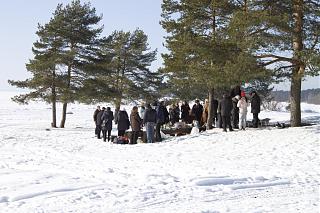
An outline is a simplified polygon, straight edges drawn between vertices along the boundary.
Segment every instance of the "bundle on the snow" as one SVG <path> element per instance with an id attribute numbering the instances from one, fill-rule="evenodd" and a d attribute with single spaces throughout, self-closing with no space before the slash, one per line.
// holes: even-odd
<path id="1" fill-rule="evenodd" d="M 129 139 L 127 137 L 119 136 L 114 138 L 113 143 L 120 144 L 128 144 L 129 143 Z"/>

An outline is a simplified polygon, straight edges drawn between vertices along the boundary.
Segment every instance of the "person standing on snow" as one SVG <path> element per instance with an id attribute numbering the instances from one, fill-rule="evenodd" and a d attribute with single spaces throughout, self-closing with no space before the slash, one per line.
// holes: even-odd
<path id="1" fill-rule="evenodd" d="M 252 95 L 251 100 L 251 113 L 253 113 L 253 118 L 252 122 L 253 124 L 253 128 L 258 128 L 259 120 L 258 115 L 260 112 L 260 106 L 261 102 L 260 98 L 256 92 L 257 91 L 253 91 L 251 95 Z"/>
<path id="2" fill-rule="evenodd" d="M 102 122 L 101 118 L 104 112 L 105 108 L 106 107 L 102 107 L 102 109 L 97 115 L 97 123 L 96 121 L 98 129 L 97 130 L 97 138 L 100 139 L 102 138 L 100 137 L 101 131 L 101 126 Z"/>
<path id="3" fill-rule="evenodd" d="M 223 131 L 226 132 L 227 132 L 226 128 L 229 127 L 229 131 L 233 131 L 231 124 L 230 117 L 231 117 L 232 105 L 232 101 L 230 97 L 226 94 L 225 95 L 224 93 L 223 98 L 220 102 L 218 111 L 219 110 L 220 111 L 223 124 Z"/>
<path id="4" fill-rule="evenodd" d="M 118 127 L 117 125 L 118 131 L 118 136 L 123 136 L 125 135 L 125 131 L 129 129 L 130 123 L 128 115 L 125 109 L 126 108 L 122 108 L 118 113 L 117 121 Z"/>
<path id="5" fill-rule="evenodd" d="M 110 107 L 107 107 L 103 114 L 101 118 L 102 122 L 101 127 L 103 135 L 103 141 L 106 142 L 107 137 L 109 142 L 110 141 L 112 126 L 112 120 L 114 119 L 113 112 L 112 112 Z"/>
<path id="6" fill-rule="evenodd" d="M 97 106 L 97 108 L 94 113 L 93 118 L 96 126 L 95 129 L 95 135 L 97 136 L 98 135 L 98 131 L 97 118 L 98 113 L 101 111 L 100 106 Z"/>
<path id="7" fill-rule="evenodd" d="M 201 105 L 199 100 L 197 100 L 199 99 L 195 100 L 195 103 L 192 108 L 191 113 L 194 117 L 194 120 L 198 121 L 198 125 L 202 126 L 201 123 L 202 116 L 203 110 L 203 106 Z"/>
<path id="8" fill-rule="evenodd" d="M 181 106 L 181 117 L 182 121 L 186 123 L 190 123 L 189 119 L 190 107 L 187 101 L 185 101 Z"/>
<path id="9" fill-rule="evenodd" d="M 136 106 L 134 106 L 131 112 L 130 116 L 130 120 L 132 132 L 131 134 L 130 143 L 128 144 L 137 144 L 137 140 L 140 132 L 141 130 L 142 120 L 139 115 L 138 111 L 138 107 Z"/>
<path id="10" fill-rule="evenodd" d="M 143 122 L 146 127 L 147 141 L 149 143 L 153 143 L 154 141 L 154 128 L 156 124 L 157 120 L 157 114 L 156 110 L 152 108 L 150 104 L 148 104 L 146 108 L 146 110 L 144 115 Z"/>
<path id="11" fill-rule="evenodd" d="M 248 104 L 247 101 L 246 97 L 244 96 L 243 95 L 239 101 L 238 100 L 237 106 L 239 109 L 239 129 L 244 130 L 245 130 L 246 126 L 247 109 Z"/>
<path id="12" fill-rule="evenodd" d="M 154 106 L 156 109 L 156 136 L 155 138 L 156 142 L 161 142 L 162 139 L 161 136 L 160 130 L 162 125 L 168 122 L 169 122 L 169 113 L 164 105 L 164 101 L 161 101 L 158 105 L 158 107 L 156 103 L 155 102 Z"/>
<path id="13" fill-rule="evenodd" d="M 239 108 L 237 106 L 238 100 L 239 102 L 240 97 L 241 96 L 237 95 L 236 96 L 232 98 L 232 111 L 231 115 L 232 121 L 232 126 L 234 129 L 238 129 L 239 127 L 238 128 L 239 120 Z"/>

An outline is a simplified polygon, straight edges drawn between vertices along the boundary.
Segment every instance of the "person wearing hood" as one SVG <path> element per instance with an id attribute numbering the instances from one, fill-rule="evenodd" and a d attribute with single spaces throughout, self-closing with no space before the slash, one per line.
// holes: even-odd
<path id="1" fill-rule="evenodd" d="M 110 107 L 107 107 L 103 114 L 101 118 L 102 122 L 101 126 L 102 126 L 103 140 L 105 143 L 107 138 L 109 142 L 110 141 L 112 126 L 112 120 L 114 119 L 113 112 L 112 112 Z"/>
<path id="2" fill-rule="evenodd" d="M 139 115 L 138 111 L 138 107 L 136 106 L 134 106 L 131 112 L 130 116 L 130 120 L 132 132 L 131 134 L 130 143 L 128 144 L 137 144 L 137 140 L 140 132 L 141 130 L 142 120 Z"/>
<path id="3" fill-rule="evenodd" d="M 224 94 L 222 99 L 219 104 L 219 108 L 218 110 L 220 111 L 223 125 L 223 131 L 226 132 L 227 132 L 227 129 L 225 128 L 229 127 L 229 131 L 233 131 L 231 124 L 230 118 L 232 109 L 232 101 L 230 97 L 226 94 Z"/>
<path id="4" fill-rule="evenodd" d="M 125 135 L 125 131 L 129 129 L 130 123 L 128 115 L 124 107 L 118 112 L 117 119 L 117 124 L 118 132 L 118 136 L 123 136 Z"/>

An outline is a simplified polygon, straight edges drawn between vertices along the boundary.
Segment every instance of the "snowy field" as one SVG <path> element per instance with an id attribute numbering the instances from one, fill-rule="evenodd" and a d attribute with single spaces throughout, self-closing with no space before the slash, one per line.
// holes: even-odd
<path id="1" fill-rule="evenodd" d="M 8 99 L 15 93 L 0 92 L 0 212 L 24 213 L 31 212 L 157 212 L 200 212 L 204 213 L 231 212 L 319 212 L 320 157 L 319 159 L 320 106 L 302 104 L 304 119 L 319 123 L 318 125 L 298 128 L 277 129 L 271 127 L 263 129 L 251 129 L 224 133 L 221 129 L 215 129 L 201 134 L 170 138 L 161 143 L 131 145 L 119 145 L 102 142 L 94 137 L 94 125 L 92 117 L 95 106 L 89 105 L 71 105 L 68 110 L 66 129 L 50 129 L 51 114 L 50 105 L 35 103 L 26 106 L 13 103 Z M 271 121 L 289 121 L 289 112 L 261 112 L 260 118 L 271 118 Z M 58 120 L 60 121 L 61 106 L 58 112 Z"/>

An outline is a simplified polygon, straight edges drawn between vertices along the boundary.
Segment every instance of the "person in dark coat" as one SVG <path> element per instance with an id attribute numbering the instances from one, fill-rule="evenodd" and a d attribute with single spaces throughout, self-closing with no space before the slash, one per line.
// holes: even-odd
<path id="1" fill-rule="evenodd" d="M 130 123 L 128 115 L 125 109 L 123 107 L 118 113 L 117 120 L 118 136 L 123 136 L 125 135 L 125 131 L 129 129 Z"/>
<path id="2" fill-rule="evenodd" d="M 170 118 L 169 119 L 171 124 L 173 125 L 177 122 L 179 122 L 180 116 L 180 111 L 178 103 L 177 105 L 173 104 L 171 108 L 170 106 L 169 113 Z"/>
<path id="3" fill-rule="evenodd" d="M 157 120 L 157 114 L 156 110 L 152 108 L 150 104 L 149 103 L 146 107 L 146 110 L 144 115 L 143 122 L 146 127 L 147 141 L 149 143 L 153 143 L 154 141 L 154 128 L 156 124 Z"/>
<path id="4" fill-rule="evenodd" d="M 181 106 L 181 117 L 182 121 L 186 123 L 191 123 L 192 121 L 190 122 L 189 115 L 190 111 L 190 107 L 187 101 L 185 101 Z"/>
<path id="5" fill-rule="evenodd" d="M 101 126 L 102 122 L 101 118 L 104 112 L 105 108 L 106 107 L 102 107 L 102 109 L 97 115 L 97 121 L 96 121 L 98 129 L 97 130 L 97 138 L 100 139 L 101 139 L 100 135 L 101 133 L 101 129 L 102 131 Z"/>
<path id="6" fill-rule="evenodd" d="M 136 106 L 134 106 L 131 112 L 130 116 L 131 130 L 132 128 L 131 138 L 129 144 L 137 144 L 137 140 L 140 132 L 141 131 L 142 121 L 142 120 L 139 115 L 138 111 L 138 107 Z"/>
<path id="7" fill-rule="evenodd" d="M 260 112 L 260 106 L 261 102 L 260 98 L 256 92 L 257 91 L 253 91 L 251 95 L 252 95 L 251 100 L 251 113 L 253 113 L 253 121 L 252 119 L 253 126 L 254 128 L 258 128 L 259 120 L 258 115 Z"/>
<path id="8" fill-rule="evenodd" d="M 228 125 L 230 131 L 233 131 L 231 124 L 230 118 L 232 109 L 232 101 L 230 97 L 228 95 L 224 94 L 222 99 L 219 105 L 219 110 L 221 114 L 223 126 L 223 131 L 227 131 L 226 129 Z"/>
<path id="9" fill-rule="evenodd" d="M 238 101 L 240 100 L 240 96 L 238 95 L 234 96 L 236 97 L 232 97 L 232 113 L 231 111 L 232 117 L 231 115 L 232 119 L 232 127 L 235 129 L 239 129 L 238 125 L 239 123 L 239 108 L 237 106 Z"/>
<path id="10" fill-rule="evenodd" d="M 202 116 L 203 110 L 203 106 L 201 105 L 199 100 L 196 100 L 195 103 L 192 108 L 191 113 L 194 117 L 195 120 L 199 122 L 197 123 L 201 126 L 202 126 L 201 123 Z"/>
<path id="11" fill-rule="evenodd" d="M 97 137 L 98 133 L 98 128 L 99 130 L 97 123 L 97 116 L 100 111 L 101 111 L 100 106 L 97 106 L 97 108 L 94 113 L 93 117 L 95 124 L 96 128 L 95 126 L 95 134 Z"/>
<path id="12" fill-rule="evenodd" d="M 160 130 L 162 125 L 168 122 L 169 122 L 169 113 L 164 105 L 164 101 L 161 101 L 157 107 L 154 103 L 154 107 L 156 108 L 156 136 L 155 140 L 158 142 L 160 142 L 162 140 Z"/>
<path id="13" fill-rule="evenodd" d="M 212 100 L 212 104 L 213 110 L 212 108 L 213 114 L 213 125 L 217 127 L 216 124 L 218 120 L 218 112 L 217 114 L 218 106 L 218 100 L 214 99 Z"/>
<path id="14" fill-rule="evenodd" d="M 103 141 L 106 142 L 107 137 L 109 142 L 110 141 L 112 126 L 112 121 L 114 118 L 113 113 L 110 108 L 111 107 L 107 107 L 103 114 L 101 118 L 102 122 L 101 127 L 102 125 Z"/>

